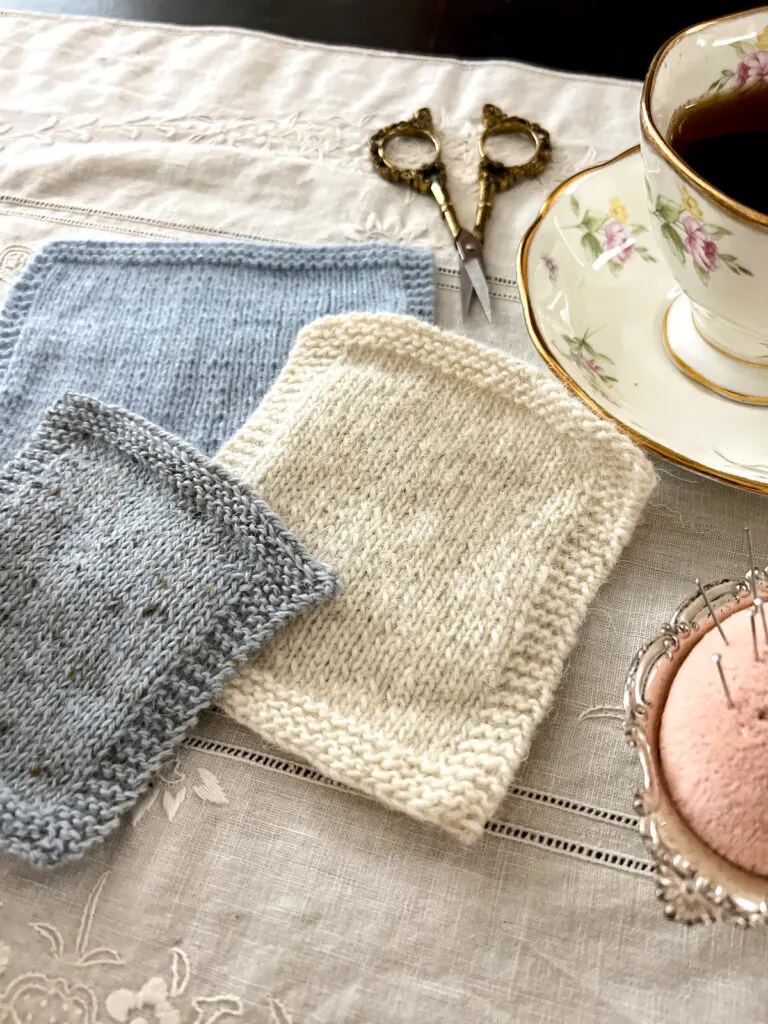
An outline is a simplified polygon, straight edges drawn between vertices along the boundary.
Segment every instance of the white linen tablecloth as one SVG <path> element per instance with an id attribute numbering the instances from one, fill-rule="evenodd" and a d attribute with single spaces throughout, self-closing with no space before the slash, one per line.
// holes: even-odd
<path id="1" fill-rule="evenodd" d="M 768 552 L 766 501 L 658 462 L 661 484 L 620 565 L 594 603 L 551 713 L 498 817 L 499 825 L 471 849 L 328 782 L 214 711 L 205 717 L 180 756 L 118 834 L 79 863 L 46 875 L 8 857 L 0 858 L 0 1022 L 210 1024 L 239 1020 L 275 1024 L 472 1024 L 483 1022 L 756 1022 L 766 1020 L 768 934 L 723 928 L 686 930 L 665 921 L 631 807 L 640 767 L 623 737 L 622 684 L 632 654 L 692 589 L 692 578 L 718 579 L 745 568 L 742 526 L 751 524 L 757 546 Z M 475 203 L 476 146 L 484 102 L 539 121 L 551 130 L 556 156 L 544 176 L 499 198 L 490 224 L 487 257 L 497 321 L 490 330 L 475 309 L 466 333 L 537 363 L 525 330 L 514 275 L 515 246 L 548 192 L 563 178 L 636 142 L 639 86 L 503 62 L 469 62 L 326 47 L 235 30 L 183 28 L 6 13 L 0 16 L 0 278 L 7 288 L 35 248 L 52 237 L 261 239 L 303 243 L 380 239 L 432 246 L 439 262 L 439 324 L 461 330 L 452 245 L 431 201 L 383 182 L 370 169 L 366 141 L 374 129 L 429 104 L 444 138 L 452 192 L 461 217 L 469 222 Z"/>

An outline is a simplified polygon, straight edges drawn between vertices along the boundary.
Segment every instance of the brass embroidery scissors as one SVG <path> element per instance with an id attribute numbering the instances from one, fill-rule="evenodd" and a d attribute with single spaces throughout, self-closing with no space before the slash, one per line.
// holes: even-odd
<path id="1" fill-rule="evenodd" d="M 446 170 L 441 158 L 441 145 L 435 129 L 429 108 L 422 108 L 410 119 L 393 123 L 377 131 L 370 139 L 370 153 L 375 170 L 388 181 L 409 186 L 420 193 L 433 196 L 452 235 L 459 259 L 460 292 L 463 315 L 467 316 L 474 294 L 478 298 L 487 318 L 491 322 L 490 298 L 483 260 L 483 243 L 485 230 L 496 194 L 510 188 L 518 181 L 538 176 L 551 158 L 551 143 L 549 133 L 537 123 L 515 116 L 509 116 L 493 105 L 485 104 L 482 113 L 483 131 L 479 146 L 480 158 L 478 170 L 479 196 L 474 231 L 470 232 L 459 225 L 448 191 Z M 518 133 L 527 134 L 535 144 L 535 150 L 528 162 L 510 166 L 494 159 L 486 153 L 486 143 L 491 136 Z M 386 147 L 394 138 L 407 136 L 423 138 L 434 147 L 433 158 L 425 164 L 412 168 L 402 167 L 392 162 L 386 155 Z"/>

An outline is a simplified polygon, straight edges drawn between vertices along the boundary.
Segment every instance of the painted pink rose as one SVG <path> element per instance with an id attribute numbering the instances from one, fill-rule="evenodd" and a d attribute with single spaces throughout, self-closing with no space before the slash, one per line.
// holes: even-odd
<path id="1" fill-rule="evenodd" d="M 717 245 L 703 226 L 700 225 L 696 219 L 689 215 L 682 219 L 682 226 L 685 232 L 684 245 L 697 265 L 703 270 L 710 273 L 719 267 L 719 259 Z"/>
<path id="2" fill-rule="evenodd" d="M 594 359 L 590 358 L 586 360 L 586 365 L 592 372 L 598 376 L 600 376 L 603 371 L 601 366 Z"/>
<path id="3" fill-rule="evenodd" d="M 760 50 L 745 57 L 738 66 L 736 72 L 736 85 L 740 87 L 747 87 L 759 84 L 763 82 L 768 82 L 768 50 Z"/>
<path id="4" fill-rule="evenodd" d="M 627 262 L 635 250 L 636 242 L 627 227 L 614 219 L 609 219 L 604 226 L 604 236 L 603 251 L 616 250 L 612 255 L 611 262 L 621 265 Z"/>

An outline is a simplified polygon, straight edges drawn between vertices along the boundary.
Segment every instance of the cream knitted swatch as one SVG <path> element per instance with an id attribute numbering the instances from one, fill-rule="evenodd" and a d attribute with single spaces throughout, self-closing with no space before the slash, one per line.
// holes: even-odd
<path id="1" fill-rule="evenodd" d="M 242 669 L 221 696 L 225 710 L 266 738 L 306 758 L 330 776 L 471 843 L 493 815 L 549 704 L 588 604 L 623 549 L 655 481 L 649 462 L 629 440 L 590 412 L 545 375 L 498 352 L 406 317 L 358 314 L 320 320 L 302 331 L 287 364 L 258 410 L 217 456 L 229 470 L 257 489 L 320 558 L 335 565 L 345 585 L 341 598 L 290 623 Z"/>

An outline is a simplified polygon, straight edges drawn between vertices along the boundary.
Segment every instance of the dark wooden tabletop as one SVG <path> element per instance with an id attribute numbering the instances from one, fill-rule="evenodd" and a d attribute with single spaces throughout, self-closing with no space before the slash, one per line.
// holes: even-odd
<path id="1" fill-rule="evenodd" d="M 641 79 L 654 52 L 666 38 L 688 25 L 750 6 L 702 0 L 649 0 L 635 4 L 575 3 L 571 0 L 5 0 L 0 2 L 7 9 L 92 15 L 196 25 L 233 25 L 330 43 L 475 58 L 494 57 L 522 60 L 563 69 Z"/>

